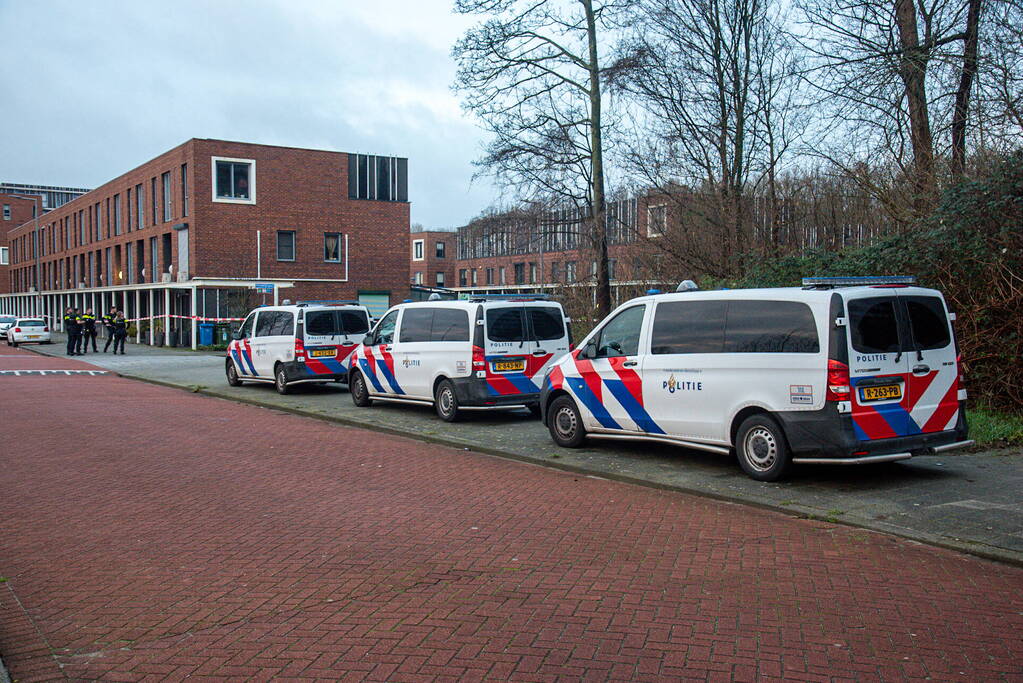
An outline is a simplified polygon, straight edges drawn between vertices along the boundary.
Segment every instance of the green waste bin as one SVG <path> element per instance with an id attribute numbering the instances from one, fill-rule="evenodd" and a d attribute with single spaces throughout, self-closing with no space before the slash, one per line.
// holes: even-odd
<path id="1" fill-rule="evenodd" d="M 218 323 L 215 327 L 214 337 L 216 344 L 225 346 L 229 344 L 231 339 L 231 327 L 230 323 Z"/>

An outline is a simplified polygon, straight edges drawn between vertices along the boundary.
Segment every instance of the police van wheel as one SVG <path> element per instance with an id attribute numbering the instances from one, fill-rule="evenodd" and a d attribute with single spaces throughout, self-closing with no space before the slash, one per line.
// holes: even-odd
<path id="1" fill-rule="evenodd" d="M 586 435 L 581 416 L 574 400 L 566 394 L 553 400 L 547 413 L 548 417 L 548 428 L 553 440 L 560 446 L 570 448 L 575 448 L 582 445 Z"/>
<path id="2" fill-rule="evenodd" d="M 447 422 L 455 422 L 460 418 L 460 414 L 457 397 L 451 382 L 447 380 L 443 380 L 438 386 L 435 396 L 435 408 L 438 415 L 441 419 Z"/>
<path id="3" fill-rule="evenodd" d="M 286 395 L 290 393 L 291 389 L 288 383 L 284 369 L 282 365 L 279 364 L 275 369 L 275 387 L 278 393 L 282 395 Z"/>
<path id="4" fill-rule="evenodd" d="M 372 401 L 369 396 L 367 387 L 363 375 L 359 372 L 354 372 L 350 380 L 349 389 L 354 405 L 358 407 L 366 407 L 372 405 Z"/>
<path id="5" fill-rule="evenodd" d="M 230 386 L 235 387 L 241 386 L 243 383 L 238 375 L 237 370 L 232 361 L 229 358 L 226 363 L 226 371 L 227 381 Z"/>
<path id="6" fill-rule="evenodd" d="M 768 416 L 763 414 L 752 416 L 743 421 L 736 434 L 736 450 L 740 466 L 752 478 L 759 481 L 777 481 L 783 477 L 790 461 L 788 447 L 782 430 L 775 420 Z"/>

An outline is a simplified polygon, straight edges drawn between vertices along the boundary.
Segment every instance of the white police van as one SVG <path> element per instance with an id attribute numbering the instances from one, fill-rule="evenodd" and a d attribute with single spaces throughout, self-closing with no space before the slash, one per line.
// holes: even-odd
<path id="1" fill-rule="evenodd" d="M 456 421 L 464 410 L 527 408 L 539 415 L 538 401 L 542 379 L 548 366 L 570 351 L 569 323 L 560 304 L 541 295 L 476 297 L 469 300 L 402 303 L 388 310 L 355 353 L 348 384 L 355 406 L 368 406 L 375 400 L 434 404 L 437 414 L 446 421 Z"/>
<path id="2" fill-rule="evenodd" d="M 571 355 L 551 366 L 541 397 L 542 416 L 555 442 L 566 447 L 578 447 L 586 437 L 657 440 L 724 454 L 735 452 L 743 469 L 755 480 L 772 481 L 781 478 L 790 463 L 855 464 L 901 460 L 917 454 L 938 452 L 968 445 L 960 364 L 950 321 L 954 319 L 939 291 L 911 286 L 912 278 L 806 278 L 803 288 L 698 291 L 689 280 L 675 293 L 656 293 L 631 300 L 614 310 Z"/>
<path id="3" fill-rule="evenodd" d="M 340 382 L 347 381 L 352 355 L 369 330 L 370 320 L 367 308 L 354 301 L 310 302 L 291 305 L 261 307 L 251 312 L 234 335 L 227 351 L 226 368 L 227 381 L 233 387 L 247 382 L 273 382 L 280 394 L 287 394 L 293 384 Z"/>

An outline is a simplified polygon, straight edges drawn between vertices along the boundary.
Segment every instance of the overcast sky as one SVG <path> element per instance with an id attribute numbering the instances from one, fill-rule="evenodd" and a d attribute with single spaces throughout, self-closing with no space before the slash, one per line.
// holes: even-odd
<path id="1" fill-rule="evenodd" d="M 433 228 L 463 224 L 496 199 L 488 182 L 470 180 L 482 139 L 480 131 L 462 113 L 449 87 L 455 74 L 449 48 L 470 22 L 450 12 L 454 0 L 255 0 L 93 1 L 0 0 L 0 181 L 95 187 L 194 136 L 409 157 L 412 220 Z"/>

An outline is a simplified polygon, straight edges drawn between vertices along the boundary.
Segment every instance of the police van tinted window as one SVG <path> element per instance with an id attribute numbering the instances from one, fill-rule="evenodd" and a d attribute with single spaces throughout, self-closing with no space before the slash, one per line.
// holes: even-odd
<path id="1" fill-rule="evenodd" d="M 549 306 L 542 307 L 530 307 L 526 309 L 532 329 L 532 338 L 540 341 L 561 339 L 565 335 L 562 312 L 560 308 Z"/>
<path id="2" fill-rule="evenodd" d="M 272 311 L 262 311 L 258 314 L 255 337 L 270 336 L 276 317 L 276 312 Z"/>
<path id="3" fill-rule="evenodd" d="M 900 349 L 896 311 L 896 299 L 892 297 L 876 297 L 850 300 L 847 305 L 849 317 L 849 326 L 853 348 L 862 353 L 881 353 L 896 352 Z"/>
<path id="4" fill-rule="evenodd" d="M 306 312 L 304 317 L 305 331 L 306 335 L 321 336 L 331 336 L 340 334 L 336 322 L 336 318 L 333 311 L 325 310 L 313 311 Z"/>
<path id="5" fill-rule="evenodd" d="M 469 319 L 467 311 L 460 309 L 453 309 L 442 308 L 435 309 L 433 317 L 431 341 L 457 341 L 464 342 L 469 341 Z"/>
<path id="6" fill-rule="evenodd" d="M 255 315 L 251 313 L 246 319 L 242 325 L 239 330 L 239 334 L 241 338 L 246 338 L 250 337 L 252 333 L 253 322 Z"/>
<path id="7" fill-rule="evenodd" d="M 289 336 L 294 334 L 294 318 L 293 313 L 286 311 L 281 311 L 276 313 L 275 319 L 270 334 L 273 336 Z"/>
<path id="8" fill-rule="evenodd" d="M 522 311 L 521 307 L 505 307 L 501 308 L 489 308 L 486 313 L 487 338 L 495 342 L 519 342 L 525 339 Z"/>
<path id="9" fill-rule="evenodd" d="M 402 319 L 399 337 L 399 342 L 417 342 L 430 341 L 434 309 L 430 308 L 410 308 L 405 309 Z"/>
<path id="10" fill-rule="evenodd" d="M 922 350 L 940 349 L 949 345 L 951 340 L 947 315 L 941 300 L 937 297 L 919 296 L 899 297 L 905 301 L 915 348 Z"/>
<path id="11" fill-rule="evenodd" d="M 605 357 L 632 356 L 638 354 L 639 342 L 646 306 L 638 305 L 627 309 L 618 314 L 607 323 L 600 333 L 597 343 L 597 357 Z"/>
<path id="12" fill-rule="evenodd" d="M 363 310 L 340 310 L 336 311 L 337 317 L 340 322 L 340 328 L 343 334 L 363 334 L 369 331 L 369 323 L 367 315 Z"/>
<path id="13" fill-rule="evenodd" d="M 727 318 L 724 341 L 724 352 L 741 353 L 818 353 L 820 348 L 816 326 L 811 309 L 805 303 L 790 301 L 776 301 L 751 300 L 747 301 L 729 301 L 727 307 Z"/>
<path id="14" fill-rule="evenodd" d="M 677 301 L 659 303 L 656 308 L 651 345 L 651 353 L 656 354 L 713 353 L 721 353 L 724 346 L 724 331 L 726 315 L 726 301 Z"/>

